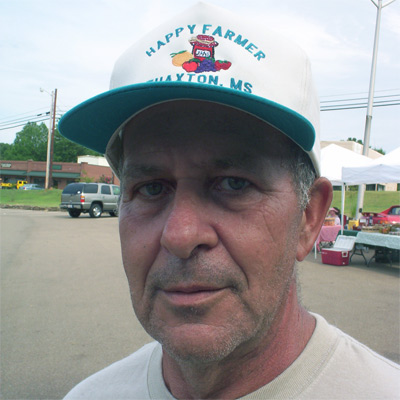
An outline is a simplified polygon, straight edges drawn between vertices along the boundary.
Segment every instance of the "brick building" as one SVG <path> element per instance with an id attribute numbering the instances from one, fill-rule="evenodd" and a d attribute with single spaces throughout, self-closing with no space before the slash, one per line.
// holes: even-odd
<path id="1" fill-rule="evenodd" d="M 113 173 L 110 167 L 102 161 L 96 160 L 100 157 L 94 157 L 92 160 L 85 157 L 86 161 L 75 163 L 53 162 L 52 175 L 52 186 L 59 189 L 63 189 L 69 183 L 80 181 L 113 183 L 119 185 L 119 180 Z M 32 161 L 33 160 L 24 161 L 0 160 L 0 177 L 2 182 L 9 182 L 14 183 L 18 180 L 25 180 L 29 183 L 36 183 L 42 186 L 45 184 L 46 166 L 46 162 Z"/>

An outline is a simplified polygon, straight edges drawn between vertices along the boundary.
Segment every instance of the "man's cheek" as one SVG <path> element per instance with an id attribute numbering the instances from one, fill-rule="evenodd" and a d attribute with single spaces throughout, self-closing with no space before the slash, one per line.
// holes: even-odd
<path id="1" fill-rule="evenodd" d="M 149 269 L 146 254 L 141 253 L 136 244 L 122 239 L 121 245 L 123 265 L 130 285 L 134 283 L 136 284 L 142 281 L 146 275 L 146 271 Z"/>
<path id="2" fill-rule="evenodd" d="M 120 227 L 121 243 L 121 250 L 124 269 L 127 277 L 131 293 L 136 301 L 143 301 L 143 296 L 145 296 L 146 284 L 150 272 L 157 258 L 158 251 L 157 250 L 158 246 L 151 242 L 147 236 L 144 230 L 142 235 L 133 234 L 133 231 L 138 231 L 130 226 L 132 224 L 124 224 Z"/>

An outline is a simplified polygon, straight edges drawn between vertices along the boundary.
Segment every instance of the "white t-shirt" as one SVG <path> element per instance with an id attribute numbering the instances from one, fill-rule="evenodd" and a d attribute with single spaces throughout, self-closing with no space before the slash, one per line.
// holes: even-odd
<path id="1" fill-rule="evenodd" d="M 296 360 L 281 374 L 271 382 L 241 399 L 331 399 L 400 399 L 400 366 L 379 355 L 370 349 L 326 322 L 321 316 L 314 314 L 316 321 L 316 327 L 312 336 L 304 350 Z M 113 364 L 83 381 L 68 393 L 65 399 L 111 400 L 130 399 L 174 399 L 164 384 L 162 373 L 162 349 L 160 343 L 154 342 L 146 345 L 136 352 L 124 359 Z"/>

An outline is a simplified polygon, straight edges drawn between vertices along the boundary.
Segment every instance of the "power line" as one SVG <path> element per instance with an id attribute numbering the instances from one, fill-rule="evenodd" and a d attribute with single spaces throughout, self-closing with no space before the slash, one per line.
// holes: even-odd
<path id="1" fill-rule="evenodd" d="M 345 110 L 358 109 L 367 108 L 367 104 L 365 103 L 361 105 L 350 105 L 341 107 L 337 107 L 335 108 L 334 106 L 327 108 L 321 108 L 320 110 L 321 112 L 328 111 L 338 111 Z M 396 102 L 398 103 L 382 104 L 374 104 L 374 107 L 383 107 L 400 105 L 400 102 Z"/>
<path id="2" fill-rule="evenodd" d="M 5 127 L 21 123 L 25 123 L 34 122 L 37 120 L 48 120 L 49 116 L 49 115 L 48 111 L 47 113 L 40 114 L 19 119 L 6 122 L 0 123 L 0 127 Z M 63 115 L 61 114 L 57 114 L 57 117 L 59 118 Z"/>
<path id="3" fill-rule="evenodd" d="M 36 114 L 40 112 L 46 112 L 47 108 L 42 108 L 44 107 L 37 109 L 13 115 L 6 117 L 2 117 L 1 116 L 0 121 L 5 120 L 6 120 L 22 116 L 28 114 L 32 115 L 33 114 L 31 113 Z"/>
<path id="4" fill-rule="evenodd" d="M 337 102 L 344 102 L 362 100 L 368 100 L 364 97 L 358 97 L 356 98 L 342 99 L 341 101 L 340 99 L 334 100 L 330 100 L 320 101 L 321 104 Z M 379 96 L 375 96 L 374 99 L 388 98 L 399 97 L 400 95 L 400 94 L 392 94 L 394 95 Z"/>
<path id="5" fill-rule="evenodd" d="M 29 123 L 36 123 L 41 122 L 48 121 L 49 118 L 47 117 L 45 118 L 37 118 L 39 119 L 32 118 L 28 120 L 20 122 L 21 123 L 15 123 L 14 125 L 10 125 L 4 126 L 6 127 L 0 125 L 0 130 L 5 130 L 14 128 L 22 126 L 24 126 Z M 56 117 L 57 123 L 61 117 L 61 115 L 60 115 Z"/>
<path id="6" fill-rule="evenodd" d="M 6 122 L 0 122 L 0 126 L 5 125 L 16 123 L 23 121 L 29 120 L 33 118 L 40 117 L 49 116 L 50 114 L 50 112 L 46 112 L 44 113 L 36 114 L 36 116 L 24 117 L 18 118 L 14 120 L 10 120 Z"/>
<path id="7" fill-rule="evenodd" d="M 344 109 L 364 108 L 367 107 L 367 101 L 363 98 L 355 98 L 351 99 L 338 101 L 331 101 L 321 102 L 321 108 L 320 106 L 321 111 L 326 111 Z M 400 100 L 400 95 L 394 95 L 392 96 L 379 96 L 375 98 L 380 100 L 374 101 L 374 107 L 390 106 L 394 106 L 399 104 Z M 359 102 L 360 99 L 363 102 Z"/>
<path id="8" fill-rule="evenodd" d="M 324 100 L 320 102 L 320 111 L 337 111 L 357 109 L 364 108 L 368 108 L 368 99 L 364 97 L 352 97 L 348 98 L 329 100 Z M 400 94 L 396 93 L 392 94 L 384 95 L 374 97 L 374 107 L 393 106 L 399 105 L 400 101 Z"/>
<path id="9" fill-rule="evenodd" d="M 32 122 L 41 122 L 49 119 L 47 118 L 45 119 L 41 119 L 33 121 L 30 121 L 14 125 L 5 127 L 0 127 L 0 130 L 5 130 L 14 128 L 22 126 L 25 126 L 27 123 Z"/>
<path id="10" fill-rule="evenodd" d="M 320 96 L 320 98 L 339 97 L 347 96 L 362 95 L 368 96 L 368 92 L 356 92 L 354 93 L 347 93 L 332 95 L 328 95 Z M 390 89 L 380 90 L 376 90 L 375 93 L 391 92 L 396 91 L 400 91 L 400 88 L 395 88 L 397 89 Z M 375 95 L 374 98 L 376 97 Z"/>

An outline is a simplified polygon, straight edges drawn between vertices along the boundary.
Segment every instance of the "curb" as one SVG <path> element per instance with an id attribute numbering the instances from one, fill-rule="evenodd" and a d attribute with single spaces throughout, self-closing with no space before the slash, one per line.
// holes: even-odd
<path id="1" fill-rule="evenodd" d="M 4 204 L 0 204 L 0 208 L 5 209 L 20 209 L 25 210 L 44 211 L 64 211 L 57 207 L 41 207 L 37 206 L 19 205 L 14 205 Z"/>

